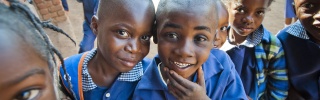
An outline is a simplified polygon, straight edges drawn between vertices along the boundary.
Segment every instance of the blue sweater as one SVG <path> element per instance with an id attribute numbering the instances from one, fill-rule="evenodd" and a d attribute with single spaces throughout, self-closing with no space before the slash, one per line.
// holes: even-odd
<path id="1" fill-rule="evenodd" d="M 305 30 L 302 25 L 298 22 L 297 23 L 293 24 L 299 26 L 293 31 L 297 31 L 290 34 L 286 31 L 291 28 L 290 26 L 286 28 L 279 32 L 277 37 L 279 38 L 282 43 L 284 48 L 286 61 L 287 65 L 290 84 L 289 96 L 287 97 L 290 99 L 297 99 L 316 100 L 320 100 L 320 45 L 317 44 L 308 39 L 305 39 L 297 37 L 298 36 L 302 36 L 303 38 L 303 34 L 298 32 L 299 31 L 305 31 Z M 298 35 L 294 36 L 292 34 L 296 34 Z"/>
<path id="2" fill-rule="evenodd" d="M 214 100 L 236 100 L 247 99 L 241 82 L 240 78 L 234 68 L 234 66 L 230 59 L 225 52 L 218 50 L 212 50 L 212 55 L 211 53 L 208 59 L 202 66 L 204 73 L 205 82 L 207 95 L 210 98 Z M 174 100 L 175 98 L 169 92 L 167 86 L 163 83 L 158 70 L 159 57 L 156 56 L 144 74 L 142 78 L 138 84 L 135 90 L 133 97 L 133 99 L 138 100 L 165 100 L 163 99 L 170 100 Z M 195 82 L 197 77 L 195 74 L 193 82 Z"/>

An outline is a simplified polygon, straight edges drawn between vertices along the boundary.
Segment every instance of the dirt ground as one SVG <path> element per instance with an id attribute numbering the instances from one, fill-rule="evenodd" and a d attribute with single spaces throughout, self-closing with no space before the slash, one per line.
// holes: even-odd
<path id="1" fill-rule="evenodd" d="M 270 11 L 267 12 L 263 24 L 266 28 L 274 34 L 275 34 L 284 27 L 284 12 L 285 0 L 275 0 L 270 7 L 271 8 Z M 82 30 L 82 24 L 84 19 L 83 14 L 83 12 L 82 3 L 79 3 L 75 0 L 68 0 L 69 7 L 69 11 L 68 15 L 73 27 L 76 38 L 76 41 L 78 45 L 82 39 L 83 35 Z M 150 58 L 157 54 L 157 48 L 156 44 L 151 43 L 150 51 L 147 57 Z M 80 47 L 77 47 L 77 51 L 78 49 Z M 158 0 L 153 0 L 156 1 L 157 1 Z M 154 2 L 156 3 L 158 2 Z"/>

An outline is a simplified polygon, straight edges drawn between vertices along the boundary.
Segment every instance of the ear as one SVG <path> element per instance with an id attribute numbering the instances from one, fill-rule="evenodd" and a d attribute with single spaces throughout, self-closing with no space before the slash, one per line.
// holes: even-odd
<path id="1" fill-rule="evenodd" d="M 158 42 L 158 40 L 157 33 L 158 35 L 157 30 L 157 26 L 155 21 L 152 27 L 153 41 L 156 45 Z"/>
<path id="2" fill-rule="evenodd" d="M 98 20 L 98 17 L 95 15 L 92 16 L 92 17 L 90 26 L 94 34 L 96 35 L 98 34 L 97 30 L 98 32 L 98 22 L 97 24 Z"/>

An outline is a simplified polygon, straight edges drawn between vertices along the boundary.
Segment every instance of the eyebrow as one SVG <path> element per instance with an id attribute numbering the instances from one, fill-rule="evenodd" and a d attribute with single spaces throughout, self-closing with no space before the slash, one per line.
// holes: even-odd
<path id="1" fill-rule="evenodd" d="M 175 28 L 182 29 L 182 26 L 174 23 L 166 23 L 164 26 L 164 28 Z"/>
<path id="2" fill-rule="evenodd" d="M 210 32 L 211 32 L 211 29 L 209 27 L 205 26 L 198 26 L 193 29 L 195 30 L 204 30 Z"/>
<path id="3" fill-rule="evenodd" d="M 7 82 L 6 81 L 7 86 L 14 85 L 19 83 L 32 76 L 37 75 L 45 75 L 45 71 L 42 69 L 36 68 L 38 69 L 32 69 L 27 72 L 24 74 L 20 76 L 19 76 L 15 79 L 11 80 Z"/>
<path id="4" fill-rule="evenodd" d="M 174 23 L 166 23 L 164 26 L 164 28 L 169 28 L 167 27 L 171 28 L 175 28 L 182 29 L 182 26 Z M 193 29 L 196 30 L 207 30 L 205 31 L 211 32 L 211 29 L 209 27 L 205 26 L 197 26 Z"/>

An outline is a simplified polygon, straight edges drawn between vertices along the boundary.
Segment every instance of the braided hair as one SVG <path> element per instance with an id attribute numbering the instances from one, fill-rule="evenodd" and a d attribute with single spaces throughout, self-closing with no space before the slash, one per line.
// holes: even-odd
<path id="1" fill-rule="evenodd" d="M 57 65 L 55 56 L 56 54 L 61 63 L 64 72 L 67 73 L 61 53 L 54 47 L 49 38 L 45 32 L 43 28 L 48 28 L 60 33 L 66 36 L 75 44 L 75 41 L 67 34 L 62 30 L 54 25 L 49 22 L 51 21 L 45 21 L 43 22 L 33 14 L 29 8 L 18 0 L 7 0 L 10 4 L 8 8 L 6 5 L 0 3 L 0 15 L 0 23 L 1 27 L 8 27 L 4 29 L 7 29 L 12 30 L 16 34 L 24 38 L 26 42 L 31 44 L 43 58 L 47 61 L 50 68 L 49 68 L 53 74 L 56 70 L 57 72 L 56 65 Z M 70 78 L 67 74 L 67 79 L 72 95 L 75 96 L 74 92 L 71 90 L 72 86 L 70 80 L 69 81 Z M 9 20 L 9 19 L 13 19 L 14 20 Z"/>

